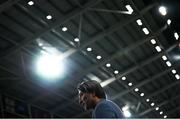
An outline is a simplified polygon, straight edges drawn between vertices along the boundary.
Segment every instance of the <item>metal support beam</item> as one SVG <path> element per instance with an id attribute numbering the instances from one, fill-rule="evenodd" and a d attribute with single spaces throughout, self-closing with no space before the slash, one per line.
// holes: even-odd
<path id="1" fill-rule="evenodd" d="M 101 39 L 105 36 L 106 36 L 119 29 L 125 26 L 134 21 L 140 17 L 139 15 L 132 15 L 131 18 L 126 19 L 119 23 L 117 23 L 105 30 L 101 33 L 96 35 L 96 36 L 93 37 L 88 40 L 88 42 L 85 42 L 87 43 L 81 45 L 79 48 L 74 50 L 74 52 L 72 52 L 72 54 L 69 54 L 69 56 L 73 54 L 77 52 L 82 50 L 88 46 L 93 44 L 95 42 Z M 150 5 L 144 9 L 140 11 L 142 15 L 143 14 L 144 14 L 154 7 L 156 4 L 151 4 L 153 5 Z"/>
<path id="2" fill-rule="evenodd" d="M 140 107 L 141 103 L 142 102 L 138 102 L 138 104 L 135 111 L 137 114 Z"/>
<path id="3" fill-rule="evenodd" d="M 130 11 L 125 11 L 115 10 L 105 9 L 91 8 L 90 10 L 94 11 L 101 12 L 114 13 L 119 14 L 132 15 L 128 12 Z"/>
<path id="4" fill-rule="evenodd" d="M 85 12 L 90 8 L 97 4 L 98 3 L 102 1 L 103 0 L 92 0 L 86 4 L 81 8 L 78 8 L 74 10 L 70 13 L 65 16 L 65 17 L 58 19 L 56 20 L 58 21 L 56 21 L 49 26 L 36 32 L 34 36 L 24 39 L 24 41 L 22 41 L 22 42 L 18 44 L 14 47 L 5 52 L 4 53 L 2 57 L 1 55 L 1 59 L 4 58 L 5 58 L 17 51 L 21 49 L 30 43 L 34 40 L 42 36 L 53 29 L 57 28 L 58 27 L 62 24 L 75 17 L 76 16 Z"/>

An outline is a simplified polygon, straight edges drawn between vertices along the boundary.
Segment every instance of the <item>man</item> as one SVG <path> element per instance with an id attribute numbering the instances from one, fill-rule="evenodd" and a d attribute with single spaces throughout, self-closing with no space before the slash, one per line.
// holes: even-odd
<path id="1" fill-rule="evenodd" d="M 79 94 L 79 102 L 83 107 L 86 110 L 93 109 L 92 116 L 92 118 L 123 118 L 123 114 L 119 107 L 113 102 L 109 100 L 106 99 L 106 95 L 103 89 L 100 84 L 96 81 L 85 81 L 78 85 L 77 90 L 78 88 Z"/>

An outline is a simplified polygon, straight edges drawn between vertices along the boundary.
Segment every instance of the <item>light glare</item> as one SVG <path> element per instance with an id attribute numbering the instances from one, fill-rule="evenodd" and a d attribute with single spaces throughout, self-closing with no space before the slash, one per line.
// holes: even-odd
<path id="1" fill-rule="evenodd" d="M 131 115 L 131 114 L 128 110 L 124 110 L 126 111 L 123 111 L 125 117 L 130 117 Z"/>
<path id="2" fill-rule="evenodd" d="M 133 12 L 133 10 L 131 6 L 129 5 L 127 5 L 125 6 L 128 11 L 129 14 L 132 14 Z"/>
<path id="3" fill-rule="evenodd" d="M 141 93 L 140 96 L 143 97 L 144 95 L 144 93 Z"/>
<path id="4" fill-rule="evenodd" d="M 171 24 L 171 20 L 169 18 L 167 21 L 168 26 L 169 25 Z"/>
<path id="5" fill-rule="evenodd" d="M 53 18 L 52 17 L 51 15 L 47 15 L 46 18 L 47 19 L 49 20 Z"/>
<path id="6" fill-rule="evenodd" d="M 180 78 L 180 77 L 177 73 L 175 76 L 178 81 Z"/>
<path id="7" fill-rule="evenodd" d="M 163 113 L 163 111 L 161 111 L 160 114 L 161 116 Z"/>
<path id="8" fill-rule="evenodd" d="M 31 6 L 35 4 L 34 3 L 33 1 L 29 1 L 28 4 L 29 5 Z"/>
<path id="9" fill-rule="evenodd" d="M 164 6 L 160 6 L 162 7 L 159 7 L 159 11 L 164 17 L 167 13 L 167 11 L 165 7 Z"/>
<path id="10" fill-rule="evenodd" d="M 148 29 L 146 28 L 144 28 L 142 29 L 145 34 L 148 35 L 149 33 Z"/>
<path id="11" fill-rule="evenodd" d="M 103 58 L 99 55 L 95 58 L 99 59 Z"/>
<path id="12" fill-rule="evenodd" d="M 64 30 L 64 32 L 68 30 L 67 27 L 63 27 L 62 30 L 63 32 Z"/>
<path id="13" fill-rule="evenodd" d="M 130 86 L 134 85 L 130 82 L 130 83 L 127 84 Z"/>
<path id="14" fill-rule="evenodd" d="M 156 111 L 160 110 L 159 109 L 159 107 L 156 107 Z"/>
<path id="15" fill-rule="evenodd" d="M 123 75 L 122 80 L 126 80 L 126 77 L 124 76 Z"/>
<path id="16" fill-rule="evenodd" d="M 166 61 L 166 65 L 169 67 L 173 66 L 172 65 L 170 61 Z"/>
<path id="17" fill-rule="evenodd" d="M 119 72 L 120 71 L 116 70 L 115 69 L 114 74 L 118 74 Z"/>
<path id="18" fill-rule="evenodd" d="M 175 68 L 174 70 L 173 68 L 172 73 L 175 74 L 176 72 Z"/>
<path id="19" fill-rule="evenodd" d="M 151 39 L 151 43 L 154 44 L 156 44 L 156 40 L 155 39 Z"/>
<path id="20" fill-rule="evenodd" d="M 91 52 L 89 51 L 92 51 L 92 48 L 88 47 L 87 50 L 87 51 Z"/>
<path id="21" fill-rule="evenodd" d="M 137 20 L 136 21 L 139 26 L 143 25 L 142 24 L 142 21 L 139 19 Z"/>
<path id="22" fill-rule="evenodd" d="M 79 42 L 79 38 L 75 38 L 74 40 L 75 42 Z"/>
<path id="23" fill-rule="evenodd" d="M 156 52 L 161 52 L 161 50 L 160 46 L 156 46 L 155 49 L 158 51 Z"/>
<path id="24" fill-rule="evenodd" d="M 177 32 L 176 33 L 175 31 L 174 36 L 177 41 L 179 38 L 179 36 Z"/>
<path id="25" fill-rule="evenodd" d="M 167 58 L 164 54 L 162 57 L 162 58 L 164 61 L 168 59 Z"/>
<path id="26" fill-rule="evenodd" d="M 149 102 L 150 100 L 151 99 L 146 99 L 146 102 Z"/>
<path id="27" fill-rule="evenodd" d="M 137 88 L 135 88 L 135 92 L 138 92 L 140 90 Z"/>
<path id="28" fill-rule="evenodd" d="M 43 46 L 43 43 L 39 42 L 38 44 L 40 47 Z"/>
<path id="29" fill-rule="evenodd" d="M 63 66 L 61 62 L 62 62 L 60 57 L 55 55 L 43 54 L 42 56 L 38 58 L 36 65 L 37 71 L 37 73 L 46 78 L 54 79 L 55 78 L 59 77 L 63 72 Z"/>
<path id="30" fill-rule="evenodd" d="M 151 102 L 151 106 L 154 106 L 156 104 L 152 103 Z"/>
<path id="31" fill-rule="evenodd" d="M 107 62 L 106 67 L 111 67 L 111 65 L 112 64 L 108 63 Z"/>

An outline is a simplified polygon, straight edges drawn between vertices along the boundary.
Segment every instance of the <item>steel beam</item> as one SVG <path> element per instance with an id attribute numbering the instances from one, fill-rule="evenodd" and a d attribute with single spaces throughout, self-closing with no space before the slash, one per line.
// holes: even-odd
<path id="1" fill-rule="evenodd" d="M 58 20 L 54 22 L 49 26 L 36 32 L 34 36 L 24 39 L 24 41 L 23 41 L 10 49 L 5 52 L 4 53 L 1 57 L 2 58 L 0 59 L 5 58 L 19 50 L 26 46 L 33 41 L 38 38 L 42 36 L 52 30 L 58 27 L 62 24 L 68 21 L 76 16 L 85 12 L 90 8 L 97 4 L 98 3 L 102 1 L 103 0 L 91 0 L 91 1 L 84 5 L 83 7 L 79 8 L 78 8 L 74 10 L 70 13 L 66 15 L 65 16 L 65 17 L 57 19 Z"/>

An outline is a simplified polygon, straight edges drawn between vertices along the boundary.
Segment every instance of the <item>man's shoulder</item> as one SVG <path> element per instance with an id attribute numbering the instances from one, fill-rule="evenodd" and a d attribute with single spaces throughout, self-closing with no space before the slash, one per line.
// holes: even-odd
<path id="1" fill-rule="evenodd" d="M 98 107 L 111 107 L 113 105 L 117 105 L 115 103 L 109 100 L 105 100 L 101 101 L 98 105 Z"/>

